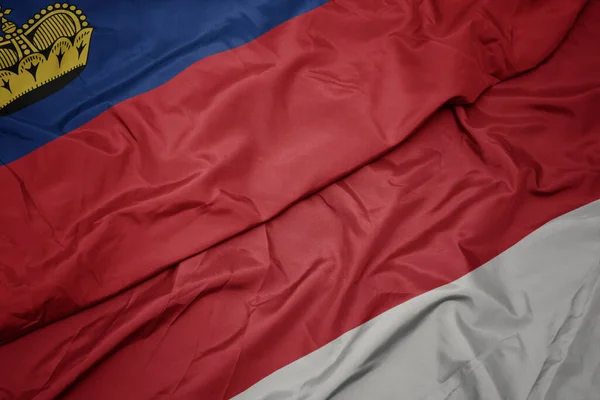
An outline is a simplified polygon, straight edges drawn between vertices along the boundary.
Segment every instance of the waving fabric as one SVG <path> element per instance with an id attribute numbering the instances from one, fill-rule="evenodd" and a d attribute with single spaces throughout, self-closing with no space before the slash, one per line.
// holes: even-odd
<path id="1" fill-rule="evenodd" d="M 63 45 L 66 59 L 87 55 L 87 65 L 61 89 L 0 118 L 0 343 L 0 398 L 15 399 L 199 399 L 499 399 L 594 398 L 600 354 L 587 352 L 582 367 L 573 367 L 584 347 L 599 337 L 596 323 L 600 258 L 600 121 L 597 116 L 600 58 L 593 50 L 600 36 L 600 3 L 580 1 L 402 1 L 398 0 L 143 2 L 100 3 L 82 0 L 76 6 L 28 1 L 2 5 L 16 29 L 3 25 L 7 48 L 30 39 L 19 16 L 42 9 L 32 26 L 41 26 L 54 15 L 72 15 L 91 36 L 88 43 L 76 37 L 39 56 L 59 69 Z M 23 76 L 38 72 L 22 50 Z M 7 68 L 4 79 L 26 79 Z"/>

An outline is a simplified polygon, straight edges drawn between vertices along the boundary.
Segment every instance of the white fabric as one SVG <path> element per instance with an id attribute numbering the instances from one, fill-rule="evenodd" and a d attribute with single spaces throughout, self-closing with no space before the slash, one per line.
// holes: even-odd
<path id="1" fill-rule="evenodd" d="M 235 398 L 239 400 L 346 399 L 350 400 L 411 399 L 439 400 L 444 399 L 548 399 L 589 400 L 600 399 L 600 200 L 553 220 L 534 232 L 500 255 L 471 273 L 454 282 L 438 288 L 402 304 L 349 332 L 323 347 L 268 376 Z"/>

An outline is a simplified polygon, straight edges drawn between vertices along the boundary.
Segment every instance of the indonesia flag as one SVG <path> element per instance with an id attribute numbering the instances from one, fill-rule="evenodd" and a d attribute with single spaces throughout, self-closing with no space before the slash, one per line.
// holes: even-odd
<path id="1" fill-rule="evenodd" d="M 47 0 L 0 0 L 0 399 L 363 400 L 600 400 L 600 4 L 597 0 L 79 0 L 73 3 L 51 3 Z"/>

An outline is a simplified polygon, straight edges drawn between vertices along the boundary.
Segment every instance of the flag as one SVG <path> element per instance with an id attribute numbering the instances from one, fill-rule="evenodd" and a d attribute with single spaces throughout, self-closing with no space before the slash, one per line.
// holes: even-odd
<path id="1" fill-rule="evenodd" d="M 593 22 L 600 9 L 594 2 L 474 1 L 421 2 L 348 0 L 327 2 L 133 2 L 42 5 L 35 1 L 6 5 L 5 49 L 23 48 L 18 69 L 2 71 L 0 77 L 39 89 L 35 74 L 60 75 L 62 62 L 78 65 L 77 76 L 47 96 L 30 97 L 17 111 L 12 100 L 0 122 L 2 207 L 0 213 L 0 361 L 0 393 L 9 398 L 237 398 L 241 399 L 350 398 L 574 398 L 578 386 L 593 398 L 591 368 L 572 366 L 582 359 L 597 366 L 600 355 L 585 351 L 597 336 L 600 190 L 596 74 L 600 59 L 592 50 L 600 32 Z M 43 52 L 40 47 L 60 28 L 72 35 L 60 38 Z"/>

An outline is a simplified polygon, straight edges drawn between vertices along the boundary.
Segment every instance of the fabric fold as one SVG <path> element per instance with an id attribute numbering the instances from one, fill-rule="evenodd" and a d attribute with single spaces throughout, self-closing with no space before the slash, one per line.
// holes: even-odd
<path id="1" fill-rule="evenodd" d="M 580 358 L 587 343 L 593 343 L 595 302 L 576 301 L 573 314 L 585 316 L 560 370 L 539 369 L 549 360 L 540 346 L 559 337 L 572 305 L 567 303 L 577 291 L 590 293 L 585 275 L 597 255 L 597 217 L 594 213 L 600 194 L 598 125 L 597 114 L 600 58 L 595 51 L 600 25 L 596 24 L 600 3 L 589 4 L 556 54 L 533 71 L 495 85 L 471 105 L 444 106 L 417 131 L 387 155 L 297 203 L 276 218 L 188 258 L 115 295 L 0 346 L 0 369 L 0 392 L 10 398 L 79 399 L 129 398 L 221 399 L 254 394 L 252 387 L 324 350 L 330 365 L 308 363 L 306 389 L 295 391 L 303 382 L 276 381 L 258 394 L 283 393 L 307 397 L 334 393 L 339 399 L 352 394 L 351 388 L 392 376 L 394 385 L 412 375 L 397 375 L 392 358 L 386 359 L 386 346 L 396 344 L 414 357 L 403 338 L 418 338 L 431 358 L 418 359 L 406 368 L 409 373 L 423 372 L 408 384 L 424 383 L 420 393 L 431 395 L 445 381 L 444 389 L 490 390 L 520 367 L 534 365 L 527 374 L 515 378 L 528 384 L 515 389 L 517 394 L 544 395 L 560 398 L 594 379 L 593 370 L 580 374 L 568 366 Z M 343 336 L 355 330 L 366 336 L 370 322 L 413 303 L 423 304 L 412 323 L 390 330 L 386 340 L 368 345 L 357 365 L 352 356 L 360 341 L 344 347 Z M 318 377 L 324 367 L 326 375 L 337 377 L 328 388 Z M 593 366 L 596 353 L 588 351 L 583 360 Z M 435 328 L 416 333 L 420 322 Z M 431 340 L 445 351 L 437 353 L 426 340 Z M 357 14 L 361 9 L 346 7 L 344 13 Z M 67 298 L 73 287 L 65 287 L 61 295 Z M 543 308 L 544 299 L 557 307 Z M 565 296 L 553 296 L 556 286 Z M 471 369 L 478 374 L 460 376 Z M 446 297 L 447 287 L 457 289 Z"/>
<path id="2" fill-rule="evenodd" d="M 0 343 L 10 342 L 23 334 L 102 301 L 140 283 L 178 263 L 275 216 L 292 203 L 320 189 L 404 142 L 440 107 L 453 98 L 470 103 L 493 84 L 536 66 L 560 45 L 586 1 L 468 1 L 421 2 L 335 0 L 291 20 L 246 44 L 198 61 L 161 86 L 117 104 L 81 126 L 0 169 L 0 185 L 4 190 L 0 203 L 0 264 L 8 277 L 0 284 Z M 37 207 L 23 201 L 24 191 Z"/>

